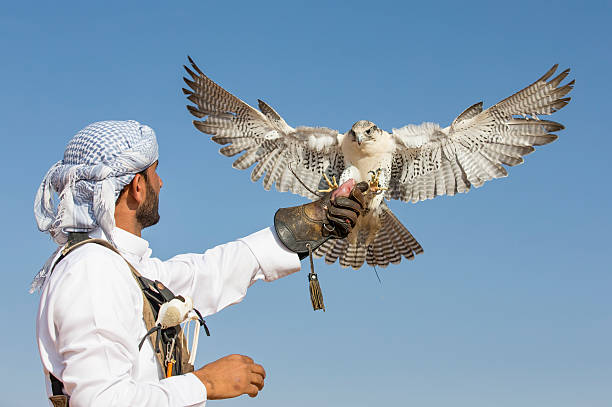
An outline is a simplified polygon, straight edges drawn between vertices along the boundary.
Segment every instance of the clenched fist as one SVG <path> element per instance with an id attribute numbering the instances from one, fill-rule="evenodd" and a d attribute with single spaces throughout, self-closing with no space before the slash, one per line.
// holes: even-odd
<path id="1" fill-rule="evenodd" d="M 207 399 L 211 400 L 232 398 L 237 397 L 243 394 L 247 394 L 251 397 L 255 397 L 264 386 L 264 381 L 266 374 L 264 368 L 260 365 L 255 363 L 250 357 L 242 355 L 235 354 L 226 356 L 193 372 L 206 387 L 207 393 Z"/>

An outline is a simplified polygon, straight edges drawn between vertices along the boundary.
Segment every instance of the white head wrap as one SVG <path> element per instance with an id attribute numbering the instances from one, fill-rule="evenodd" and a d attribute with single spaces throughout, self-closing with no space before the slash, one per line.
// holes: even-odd
<path id="1" fill-rule="evenodd" d="M 61 245 L 67 242 L 67 232 L 85 232 L 100 227 L 108 240 L 112 242 L 112 231 L 115 225 L 114 216 L 115 202 L 124 186 L 130 183 L 136 173 L 143 171 L 158 159 L 158 146 L 154 131 L 150 127 L 131 120 L 129 121 L 104 121 L 91 124 L 80 131 L 71 139 L 66 148 L 63 160 L 59 161 L 50 168 L 39 187 L 34 203 L 34 212 L 39 230 L 50 233 L 55 242 Z M 31 292 L 40 287 L 49 271 L 49 264 L 45 264 L 33 282 Z M 55 208 L 54 199 L 55 192 L 59 197 L 59 203 Z"/>

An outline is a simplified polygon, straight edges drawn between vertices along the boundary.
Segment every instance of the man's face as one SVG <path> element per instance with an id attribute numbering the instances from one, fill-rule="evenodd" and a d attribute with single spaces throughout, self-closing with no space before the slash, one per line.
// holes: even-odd
<path id="1" fill-rule="evenodd" d="M 144 180 L 146 184 L 146 197 L 144 202 L 136 209 L 136 218 L 143 229 L 150 226 L 154 225 L 159 222 L 160 216 L 158 211 L 159 203 L 159 193 L 163 183 L 156 171 L 158 166 L 158 161 L 157 161 L 146 170 L 146 177 Z"/>

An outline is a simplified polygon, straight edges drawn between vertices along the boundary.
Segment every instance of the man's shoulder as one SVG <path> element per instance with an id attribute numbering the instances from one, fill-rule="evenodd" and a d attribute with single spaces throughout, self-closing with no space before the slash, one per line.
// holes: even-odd
<path id="1" fill-rule="evenodd" d="M 93 273 L 104 272 L 109 278 L 116 274 L 113 270 L 119 271 L 123 275 L 126 268 L 129 272 L 129 267 L 119 254 L 108 248 L 96 243 L 87 243 L 74 249 L 66 254 L 56 265 L 53 274 L 78 272 L 81 276 Z"/>
<path id="2" fill-rule="evenodd" d="M 45 287 L 48 294 L 48 301 L 52 298 L 56 301 L 62 301 L 67 296 L 72 297 L 78 294 L 91 295 L 102 292 L 108 299 L 138 291 L 138 286 L 126 262 L 115 252 L 101 245 L 93 243 L 88 243 L 73 250 L 57 263 Z"/>
<path id="3" fill-rule="evenodd" d="M 96 321 L 108 317 L 110 306 L 119 309 L 131 310 L 142 306 L 141 301 L 142 295 L 138 285 L 125 261 L 117 254 L 104 246 L 93 243 L 87 243 L 73 250 L 57 263 L 44 288 L 41 297 L 41 306 L 45 313 L 50 312 L 55 323 L 80 320 L 80 318 L 93 323 L 92 318 Z"/>
<path id="4" fill-rule="evenodd" d="M 89 242 L 73 249 L 67 254 L 65 255 L 65 259 L 69 258 L 74 261 L 95 261 L 100 258 L 111 259 L 124 262 L 121 256 L 113 250 L 101 244 L 93 242 Z"/>

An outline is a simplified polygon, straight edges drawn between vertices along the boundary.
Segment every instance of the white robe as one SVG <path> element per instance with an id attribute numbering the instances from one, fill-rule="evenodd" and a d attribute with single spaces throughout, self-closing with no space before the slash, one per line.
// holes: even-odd
<path id="1" fill-rule="evenodd" d="M 37 322 L 38 345 L 47 385 L 47 393 L 51 395 L 49 372 L 63 382 L 65 392 L 71 395 L 70 407 L 89 406 L 204 406 L 206 401 L 206 387 L 192 373 L 164 379 L 150 342 L 146 341 L 140 352 L 137 345 L 146 332 L 142 314 L 143 300 L 141 291 L 124 260 L 114 252 L 97 244 L 88 244 L 73 251 L 57 265 L 42 290 Z M 272 281 L 301 269 L 298 256 L 284 247 L 272 229 L 268 228 L 233 242 L 218 246 L 201 254 L 182 254 L 165 261 L 152 257 L 147 241 L 117 227 L 113 232 L 113 238 L 122 255 L 145 277 L 162 282 L 176 294 L 192 296 L 195 306 L 205 317 L 243 299 L 249 286 L 257 280 Z M 99 230 L 90 235 L 101 239 Z"/>

